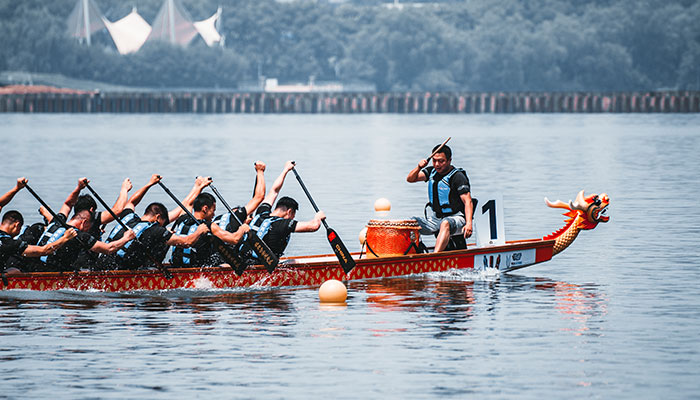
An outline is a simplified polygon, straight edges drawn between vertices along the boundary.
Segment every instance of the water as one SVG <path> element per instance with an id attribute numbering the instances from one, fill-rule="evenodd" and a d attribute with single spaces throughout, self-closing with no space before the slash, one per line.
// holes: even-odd
<path id="1" fill-rule="evenodd" d="M 351 250 L 359 250 L 357 234 L 372 214 L 372 204 L 378 196 L 392 199 L 392 217 L 403 218 L 420 213 L 425 200 L 425 185 L 405 183 L 407 172 L 438 143 L 452 135 L 453 163 L 467 169 L 474 192 L 503 192 L 507 239 L 537 238 L 556 230 L 564 223 L 559 211 L 547 208 L 541 198 L 568 201 L 580 190 L 611 195 L 610 222 L 582 234 L 570 248 L 549 262 L 502 276 L 461 271 L 350 283 L 347 307 L 320 306 L 315 288 L 175 291 L 130 293 L 9 291 L 0 293 L 0 398 L 321 398 L 553 398 L 698 398 L 700 394 L 700 213 L 698 209 L 700 158 L 700 115 L 516 115 L 420 116 L 366 115 L 213 116 L 3 115 L 0 130 L 3 146 L 2 193 L 20 176 L 28 176 L 33 188 L 57 209 L 82 175 L 91 178 L 93 187 L 111 203 L 125 175 L 139 188 L 152 173 L 160 173 L 171 190 L 184 196 L 196 174 L 210 175 L 230 204 L 244 204 L 252 194 L 255 159 L 266 161 L 268 189 L 288 158 L 293 160 L 315 200 Z M 329 253 L 326 237 L 320 233 L 293 235 L 287 254 Z M 310 219 L 314 213 L 292 175 L 281 192 L 300 201 L 299 219 Z M 33 222 L 37 203 L 22 191 L 5 210 L 18 209 Z M 152 200 L 172 204 L 156 186 L 148 193 L 138 211 Z"/>

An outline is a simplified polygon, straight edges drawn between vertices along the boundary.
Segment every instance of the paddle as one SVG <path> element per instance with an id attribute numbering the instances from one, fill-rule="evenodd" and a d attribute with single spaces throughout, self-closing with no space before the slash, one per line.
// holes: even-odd
<path id="1" fill-rule="evenodd" d="M 171 279 L 173 277 L 170 271 L 158 260 L 150 253 L 150 249 L 147 248 L 144 243 L 139 240 L 139 238 L 134 238 L 135 243 L 137 243 L 144 251 L 144 252 L 151 262 L 153 262 L 156 266 L 164 275 L 167 279 Z M 113 211 L 96 192 L 88 183 L 84 183 L 86 187 L 122 228 L 126 231 L 130 229 Z"/>
<path id="2" fill-rule="evenodd" d="M 426 160 L 426 161 L 430 161 L 430 159 L 442 149 L 451 138 L 452 137 L 448 137 L 440 146 L 435 149 L 432 153 Z"/>
<path id="3" fill-rule="evenodd" d="M 219 238 L 212 234 L 211 237 L 215 246 L 225 262 L 232 266 L 237 275 L 241 276 L 247 267 L 247 266 L 240 258 L 233 248 L 225 243 Z M 163 189 L 176 203 L 197 225 L 201 225 L 201 222 L 195 218 L 195 217 L 177 198 L 160 180 L 158 183 Z"/>
<path id="4" fill-rule="evenodd" d="M 327 238 L 342 267 L 346 274 L 347 274 L 354 268 L 356 264 L 343 242 L 334 230 L 328 226 L 327 222 L 323 218 L 322 222 L 326 229 L 327 233 Z M 297 180 L 307 196 L 316 212 L 320 211 L 295 168 L 292 168 Z"/>
<path id="5" fill-rule="evenodd" d="M 58 216 L 41 198 L 29 185 L 25 183 L 25 187 L 36 200 L 52 215 L 53 219 L 52 221 L 57 221 L 65 230 L 72 229 L 76 229 L 69 225 L 68 225 L 66 221 L 58 217 Z M 89 252 L 91 247 L 81 240 L 79 236 L 76 236 L 75 239 L 77 239 L 80 244 Z M 78 268 L 75 266 L 75 272 L 78 272 Z"/>
<path id="6" fill-rule="evenodd" d="M 276 255 L 262 239 L 254 232 L 250 232 L 246 235 L 248 244 L 262 259 L 264 265 L 269 273 L 273 272 L 278 264 L 279 260 Z M 209 186 L 214 193 L 219 199 L 228 211 L 241 226 L 243 223 L 236 215 L 232 209 L 227 203 L 223 197 L 218 191 L 214 185 L 210 184 Z"/>

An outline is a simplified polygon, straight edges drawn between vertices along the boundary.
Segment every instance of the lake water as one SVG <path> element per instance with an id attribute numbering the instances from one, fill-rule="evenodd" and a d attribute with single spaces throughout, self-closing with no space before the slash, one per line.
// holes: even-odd
<path id="1" fill-rule="evenodd" d="M 392 200 L 394 219 L 420 214 L 427 197 L 425 184 L 406 184 L 406 173 L 436 145 L 450 135 L 454 164 L 468 170 L 473 193 L 502 192 L 507 239 L 540 238 L 564 225 L 560 211 L 546 207 L 541 198 L 569 201 L 583 188 L 588 193 L 609 193 L 611 222 L 583 232 L 572 246 L 550 261 L 503 276 L 462 271 L 352 282 L 346 307 L 320 306 L 316 287 L 115 293 L 0 291 L 0 396 L 4 398 L 500 398 L 699 398 L 700 394 L 700 197 L 700 115 L 280 115 L 2 115 L 0 125 L 3 147 L 0 193 L 9 190 L 18 176 L 27 176 L 33 188 L 57 209 L 82 175 L 109 203 L 115 200 L 122 178 L 129 176 L 138 188 L 154 173 L 160 173 L 172 191 L 184 197 L 196 175 L 210 175 L 230 204 L 245 204 L 252 194 L 255 159 L 266 161 L 268 189 L 286 160 L 293 159 L 313 197 L 352 252 L 359 250 L 358 233 L 373 214 L 373 201 L 381 196 Z M 294 235 L 286 254 L 329 253 L 328 243 L 321 232 Z M 299 220 L 312 218 L 314 212 L 292 175 L 281 192 L 300 201 Z M 28 221 L 38 220 L 37 203 L 23 191 L 4 210 L 19 209 Z M 172 204 L 157 186 L 148 193 L 138 211 L 152 200 Z"/>

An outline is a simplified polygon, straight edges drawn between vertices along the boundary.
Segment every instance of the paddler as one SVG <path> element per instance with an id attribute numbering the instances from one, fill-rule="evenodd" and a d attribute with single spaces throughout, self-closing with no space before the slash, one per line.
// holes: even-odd
<path id="1" fill-rule="evenodd" d="M 298 221 L 294 219 L 299 206 L 297 201 L 290 197 L 284 196 L 279 199 L 274 209 L 272 207 L 280 192 L 287 175 L 296 164 L 292 161 L 288 161 L 279 177 L 274 181 L 270 191 L 259 206 L 251 223 L 251 227 L 278 257 L 282 255 L 289 242 L 291 234 L 295 232 L 314 232 L 319 229 L 325 216 L 324 211 L 318 211 L 310 221 Z M 248 249 L 241 249 L 249 258 L 253 253 Z"/>
<path id="2" fill-rule="evenodd" d="M 17 237 L 21 230 L 24 222 L 22 214 L 14 209 L 5 213 L 0 224 L 0 271 L 6 272 L 7 265 L 9 258 L 21 259 L 22 256 L 29 257 L 38 257 L 47 255 L 57 250 L 77 235 L 75 230 L 71 229 L 60 239 L 50 244 L 43 246 L 35 246 L 28 243 Z M 28 181 L 23 177 L 17 179 L 16 186 L 0 198 L 0 210 L 10 202 L 17 192 L 26 186 Z M 15 272 L 21 272 L 19 268 L 15 268 Z"/>
<path id="3" fill-rule="evenodd" d="M 55 272 L 70 271 L 74 269 L 74 265 L 79 254 L 82 250 L 87 249 L 94 253 L 111 254 L 118 250 L 135 237 L 134 231 L 130 230 L 125 233 L 122 239 L 109 243 L 102 242 L 89 233 L 93 219 L 89 210 L 83 210 L 73 214 L 72 218 L 66 222 L 69 227 L 77 229 L 79 231 L 76 237 L 68 241 L 63 247 L 52 254 L 35 259 L 33 266 L 34 270 L 39 271 L 48 271 Z M 65 235 L 66 230 L 60 222 L 51 220 L 46 230 L 40 238 L 37 245 L 42 246 L 53 243 Z M 66 221 L 67 218 L 65 214 L 59 213 L 56 218 Z"/>
<path id="4" fill-rule="evenodd" d="M 61 208 L 60 212 L 67 216 L 71 206 L 75 215 L 84 211 L 88 211 L 90 216 L 90 228 L 87 232 L 93 236 L 98 240 L 102 240 L 102 235 L 104 231 L 104 226 L 114 220 L 111 214 L 106 211 L 97 211 L 97 204 L 94 198 L 88 194 L 79 194 L 90 181 L 85 178 L 81 178 L 76 187 L 69 195 Z M 117 199 L 112 207 L 112 211 L 117 215 L 123 211 L 128 199 L 128 193 L 132 188 L 132 184 L 129 178 L 125 178 L 121 186 L 119 194 Z M 97 254 L 82 248 L 75 262 L 76 266 L 81 267 L 94 267 L 97 262 Z M 44 214 L 46 219 L 50 220 L 52 216 Z"/>
<path id="5" fill-rule="evenodd" d="M 233 233 L 224 230 L 217 224 L 212 223 L 216 210 L 216 199 L 210 193 L 201 193 L 196 196 L 192 208 L 192 214 L 198 221 L 193 220 L 187 215 L 182 215 L 174 222 L 173 233 L 182 236 L 190 235 L 198 229 L 198 224 L 209 226 L 211 233 L 228 243 L 235 244 L 239 243 L 249 228 L 247 224 L 242 225 Z M 221 260 L 214 248 L 209 236 L 200 236 L 193 245 L 186 247 L 173 247 L 171 262 L 174 267 L 199 267 L 216 265 L 220 264 Z M 207 185 L 212 182 L 209 177 Z"/>
<path id="6" fill-rule="evenodd" d="M 407 182 L 411 183 L 422 181 L 428 181 L 428 204 L 426 208 L 426 217 L 413 217 L 421 227 L 420 234 L 437 234 L 435 252 L 443 251 L 446 247 L 451 236 L 462 234 L 465 239 L 472 235 L 472 201 L 468 176 L 463 169 L 454 167 L 451 163 L 452 151 L 447 145 L 438 145 L 433 148 L 432 166 L 427 166 L 429 160 L 423 159 L 418 164 L 407 176 Z"/>
<path id="7" fill-rule="evenodd" d="M 256 175 L 255 185 L 252 197 L 245 206 L 239 206 L 232 209 L 237 219 L 233 217 L 229 212 L 216 216 L 212 221 L 219 227 L 213 227 L 212 232 L 225 242 L 234 245 L 239 244 L 249 230 L 250 216 L 258 207 L 265 198 L 265 183 L 264 172 L 266 168 L 266 163 L 257 160 L 254 164 Z M 236 219 L 240 220 L 245 225 L 241 230 L 241 226 Z M 217 261 L 223 262 L 222 259 Z"/>
<path id="8" fill-rule="evenodd" d="M 187 236 L 176 235 L 165 228 L 170 222 L 170 213 L 176 217 L 180 214 L 174 210 L 169 213 L 166 207 L 161 203 L 154 202 L 147 206 L 143 216 L 139 217 L 135 212 L 136 207 L 149 189 L 161 180 L 161 175 L 154 174 L 146 185 L 135 193 L 129 200 L 123 211 L 119 216 L 122 222 L 134 231 L 136 236 L 142 244 L 136 244 L 132 241 L 128 242 L 124 247 L 113 254 L 102 256 L 100 262 L 103 269 L 134 269 L 155 267 L 151 257 L 159 262 L 164 259 L 169 246 L 188 247 L 193 245 L 201 236 L 209 231 L 206 225 L 202 224 L 194 232 Z M 212 181 L 207 178 L 197 177 L 191 193 L 183 202 L 187 207 L 191 207 L 194 199 L 193 193 L 198 193 Z M 116 225 L 106 239 L 107 243 L 118 240 L 124 235 L 124 228 L 120 225 Z"/>
<path id="9" fill-rule="evenodd" d="M 66 215 L 73 209 L 74 213 L 78 213 L 84 210 L 89 210 L 91 218 L 91 228 L 89 233 L 101 240 L 102 231 L 103 226 L 114 220 L 111 214 L 106 211 L 96 211 L 97 207 L 97 203 L 91 195 L 87 194 L 80 195 L 80 193 L 90 181 L 84 177 L 78 180 L 78 184 L 74 190 L 69 194 L 61 208 L 59 213 Z M 117 199 L 111 210 L 117 215 L 123 211 L 128 199 L 128 192 L 132 189 L 132 184 L 129 178 L 125 178 L 123 182 Z M 50 220 L 52 217 L 48 211 L 41 207 L 40 212 L 46 220 Z"/>

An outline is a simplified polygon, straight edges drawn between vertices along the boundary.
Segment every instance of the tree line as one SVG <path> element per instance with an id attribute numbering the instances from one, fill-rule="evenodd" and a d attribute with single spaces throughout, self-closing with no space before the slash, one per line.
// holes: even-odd
<path id="1" fill-rule="evenodd" d="M 76 0 L 0 0 L 0 70 L 58 73 L 74 78 L 141 87 L 237 88 L 262 76 L 278 78 L 281 82 L 332 81 L 370 83 L 381 91 L 605 91 L 675 89 L 700 91 L 700 2 L 689 0 L 595 0 L 584 2 L 568 0 L 480 0 L 403 3 L 398 7 L 376 0 L 362 0 L 334 3 L 324 1 L 224 0 L 180 0 L 195 21 L 207 18 L 222 4 L 223 10 L 221 32 L 225 37 L 225 48 L 209 48 L 198 38 L 186 49 L 163 43 L 148 43 L 137 54 L 119 55 L 106 32 L 97 33 L 90 48 L 66 36 L 66 20 Z M 137 0 L 130 2 L 95 0 L 108 19 L 115 21 L 129 13 L 133 5 L 152 24 L 163 0 Z"/>

